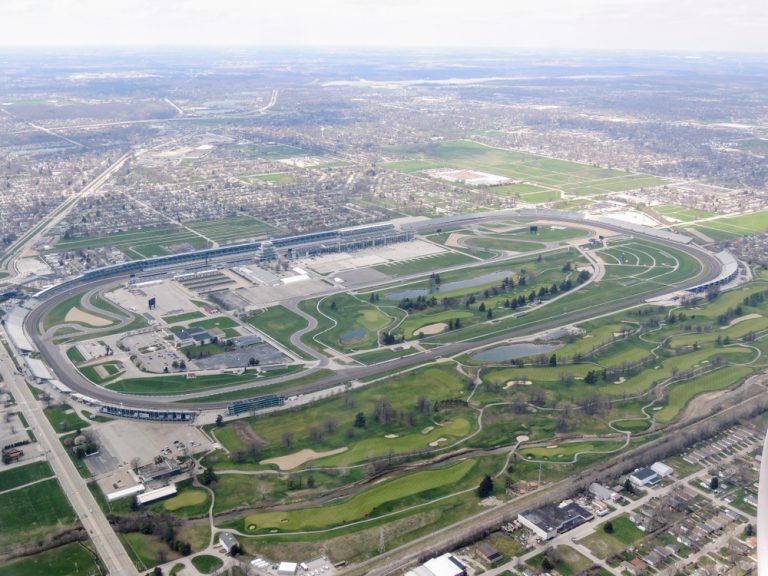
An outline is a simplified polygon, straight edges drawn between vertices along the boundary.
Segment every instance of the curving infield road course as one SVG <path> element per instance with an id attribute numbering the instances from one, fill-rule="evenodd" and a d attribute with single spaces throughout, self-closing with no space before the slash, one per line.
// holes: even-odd
<path id="1" fill-rule="evenodd" d="M 631 231 L 631 235 L 685 251 L 701 263 L 703 269 L 696 277 L 674 285 L 660 285 L 657 291 L 607 304 L 597 313 L 591 310 L 576 310 L 564 318 L 555 318 L 479 340 L 447 344 L 434 349 L 370 366 L 360 366 L 341 369 L 335 374 L 285 391 L 286 395 L 316 392 L 354 380 L 370 377 L 380 373 L 403 369 L 503 341 L 513 337 L 529 335 L 633 307 L 653 297 L 688 288 L 714 280 L 721 272 L 720 262 L 710 253 L 694 245 L 684 245 Z M 97 385 L 88 380 L 62 355 L 49 334 L 41 334 L 39 328 L 42 317 L 61 301 L 80 292 L 104 288 L 115 282 L 125 281 L 129 276 L 125 275 L 81 284 L 77 283 L 43 302 L 28 315 L 25 324 L 26 332 L 61 381 L 75 391 L 107 403 L 115 403 L 142 409 L 184 409 L 217 410 L 225 408 L 229 402 L 213 402 L 204 400 L 210 395 L 252 389 L 255 396 L 259 394 L 259 387 L 285 382 L 317 372 L 326 362 L 298 374 L 293 374 L 261 381 L 201 391 L 184 395 L 164 396 L 143 396 L 119 393 Z M 594 226 L 622 233 L 628 232 L 617 225 L 601 223 Z M 193 400 L 200 397 L 200 403 L 180 402 Z M 563 223 L 576 221 L 562 218 Z M 497 215 L 486 219 L 499 219 Z M 296 338 L 293 344 L 301 344 Z"/>

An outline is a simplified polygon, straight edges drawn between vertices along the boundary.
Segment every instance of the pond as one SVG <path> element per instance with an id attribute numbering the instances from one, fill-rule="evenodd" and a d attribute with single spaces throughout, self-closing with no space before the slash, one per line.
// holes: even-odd
<path id="1" fill-rule="evenodd" d="M 361 341 L 365 337 L 367 332 L 365 328 L 359 328 L 350 331 L 344 334 L 340 339 L 340 343 L 343 345 L 347 345 Z"/>
<path id="2" fill-rule="evenodd" d="M 529 356 L 550 353 L 564 346 L 561 344 L 540 344 L 525 342 L 500 346 L 482 351 L 472 356 L 472 360 L 483 361 L 503 361 L 521 358 Z"/>
<path id="3" fill-rule="evenodd" d="M 504 270 L 485 274 L 478 276 L 458 281 L 444 283 L 432 290 L 428 289 L 411 289 L 388 293 L 387 297 L 392 300 L 401 300 L 405 298 L 415 298 L 419 296 L 423 296 L 460 289 L 486 284 L 493 281 L 502 280 L 507 277 L 514 275 L 514 271 Z"/>

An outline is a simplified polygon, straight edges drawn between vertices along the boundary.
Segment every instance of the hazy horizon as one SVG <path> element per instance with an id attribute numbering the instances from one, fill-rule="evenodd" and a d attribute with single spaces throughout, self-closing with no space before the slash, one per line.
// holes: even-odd
<path id="1" fill-rule="evenodd" d="M 482 0 L 469 6 L 465 3 L 418 0 L 383 3 L 364 0 L 286 1 L 278 4 L 249 2 L 242 0 L 221 0 L 214 4 L 197 0 L 101 2 L 94 0 L 20 0 L 0 6 L 0 47 L 93 47 L 97 46 L 236 47 L 418 48 L 433 48 L 536 50 L 704 52 L 764 53 L 768 51 L 768 10 L 761 0 L 742 0 L 726 5 L 718 0 L 678 0 L 672 3 L 661 0 L 618 1 L 614 0 L 516 0 Z"/>

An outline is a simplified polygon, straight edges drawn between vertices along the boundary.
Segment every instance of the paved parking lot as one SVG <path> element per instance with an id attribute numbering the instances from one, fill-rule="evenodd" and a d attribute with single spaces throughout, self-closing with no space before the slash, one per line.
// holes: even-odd
<path id="1" fill-rule="evenodd" d="M 142 464 L 149 463 L 167 447 L 170 451 L 169 457 L 179 455 L 180 451 L 174 447 L 174 441 L 178 440 L 184 444 L 189 454 L 207 451 L 213 446 L 204 434 L 193 425 L 176 423 L 163 423 L 122 419 L 115 420 L 96 426 L 95 431 L 103 447 L 115 458 L 114 463 L 115 467 L 121 464 L 129 464 L 133 458 L 139 458 Z"/>

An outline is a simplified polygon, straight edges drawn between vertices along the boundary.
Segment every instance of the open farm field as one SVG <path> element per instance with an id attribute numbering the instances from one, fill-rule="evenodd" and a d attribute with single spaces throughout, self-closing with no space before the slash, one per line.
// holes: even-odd
<path id="1" fill-rule="evenodd" d="M 739 216 L 725 217 L 705 222 L 695 224 L 694 227 L 716 241 L 727 240 L 740 236 L 745 236 L 758 233 L 768 232 L 768 211 L 763 211 Z"/>
<path id="2" fill-rule="evenodd" d="M 411 155 L 411 160 L 386 164 L 391 169 L 407 172 L 413 172 L 440 167 L 477 170 L 510 178 L 528 185 L 538 186 L 575 195 L 596 195 L 662 185 L 666 180 L 653 176 L 626 173 L 622 171 L 544 157 L 524 152 L 495 148 L 469 141 L 448 141 L 405 148 L 404 152 Z M 555 199 L 552 194 L 548 198 Z"/>
<path id="3" fill-rule="evenodd" d="M 707 218 L 715 215 L 713 213 L 703 210 L 675 205 L 663 205 L 654 207 L 653 210 L 660 214 L 683 222 L 687 222 L 703 218 Z"/>
<path id="4" fill-rule="evenodd" d="M 179 251 L 206 248 L 208 243 L 198 235 L 179 227 L 163 226 L 160 227 L 117 232 L 111 234 L 60 240 L 55 247 L 56 251 L 73 250 L 111 246 L 117 247 L 131 259 L 139 259 L 170 254 Z"/>
<path id="5" fill-rule="evenodd" d="M 188 222 L 184 224 L 200 234 L 216 242 L 224 244 L 253 239 L 262 238 L 274 233 L 276 229 L 272 226 L 262 221 L 247 215 L 241 215 L 217 220 L 204 220 Z"/>

